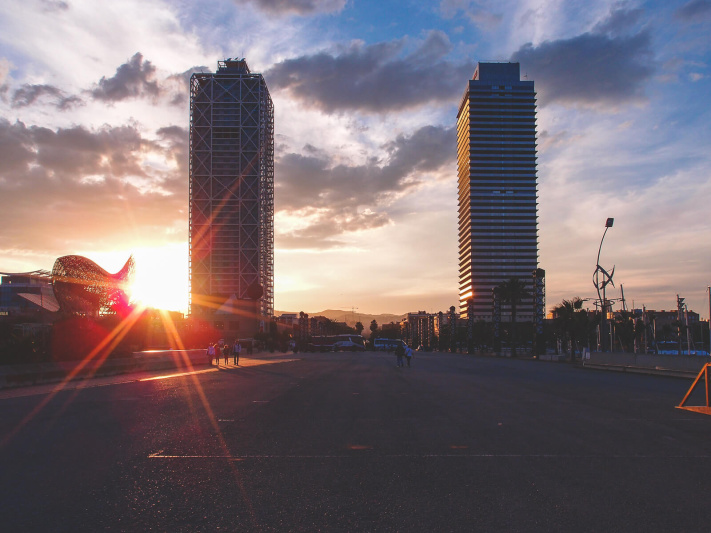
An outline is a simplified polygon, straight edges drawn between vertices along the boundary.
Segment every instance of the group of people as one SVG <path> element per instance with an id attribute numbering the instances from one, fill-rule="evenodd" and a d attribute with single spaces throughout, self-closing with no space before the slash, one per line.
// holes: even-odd
<path id="1" fill-rule="evenodd" d="M 233 364 L 237 366 L 239 365 L 239 360 L 242 349 L 242 347 L 239 340 L 235 340 L 234 344 L 224 343 L 210 343 L 207 349 L 207 356 L 210 364 L 212 365 L 214 360 L 216 365 L 219 365 L 220 356 L 224 356 L 224 364 L 227 365 L 230 354 L 233 356 Z"/>
<path id="2" fill-rule="evenodd" d="M 396 367 L 404 367 L 403 356 L 407 361 L 407 366 L 410 367 L 413 354 L 412 349 L 408 345 L 403 343 L 399 343 L 395 349 L 395 353 L 397 360 Z"/>

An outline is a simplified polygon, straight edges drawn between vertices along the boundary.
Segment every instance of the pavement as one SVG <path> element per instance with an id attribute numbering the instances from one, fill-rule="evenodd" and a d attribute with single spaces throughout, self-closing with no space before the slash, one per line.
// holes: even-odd
<path id="1" fill-rule="evenodd" d="M 177 371 L 190 370 L 196 367 L 208 366 L 204 348 L 191 350 L 151 350 L 134 353 L 126 357 L 109 358 L 101 361 L 94 360 L 86 361 L 65 361 L 31 364 L 9 365 L 0 365 L 0 389 L 46 384 L 85 380 L 119 375 L 172 369 Z"/>
<path id="2" fill-rule="evenodd" d="M 173 369 L 177 371 L 185 371 L 208 365 L 204 349 L 192 350 L 152 350 L 133 353 L 130 357 L 112 358 L 102 361 L 75 361 L 14 365 L 0 365 L 0 390 L 10 388 L 75 381 L 138 373 Z M 691 379 L 695 378 L 706 363 L 711 363 L 711 357 L 616 353 L 603 353 L 593 352 L 588 358 L 575 362 L 587 369 L 658 375 Z M 541 361 L 568 363 L 568 355 L 548 355 L 540 356 Z M 262 357 L 274 356 L 273 352 L 260 352 Z M 521 355 L 518 360 L 532 360 L 531 356 Z M 484 356 L 496 357 L 493 353 Z"/>
<path id="3" fill-rule="evenodd" d="M 706 364 L 711 363 L 711 357 L 684 354 L 678 355 L 651 354 L 618 353 L 612 352 L 592 352 L 588 358 L 582 360 L 581 364 L 586 368 L 591 369 L 626 372 L 692 379 L 696 377 Z"/>
<path id="4" fill-rule="evenodd" d="M 689 387 L 683 380 L 615 372 L 590 372 L 574 365 L 475 356 L 417 352 L 411 368 L 395 368 L 395 357 L 381 353 L 279 354 L 240 359 L 240 364 L 182 372 L 157 372 L 154 378 L 49 392 L 27 387 L 32 394 L 0 399 L 0 523 L 5 531 L 311 531 L 426 532 L 438 531 L 606 532 L 707 531 L 711 516 L 711 416 L 674 409 Z"/>

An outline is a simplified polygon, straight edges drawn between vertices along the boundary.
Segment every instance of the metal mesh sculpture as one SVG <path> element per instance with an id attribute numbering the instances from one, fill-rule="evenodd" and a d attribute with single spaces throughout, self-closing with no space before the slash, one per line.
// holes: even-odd
<path id="1" fill-rule="evenodd" d="M 94 316 L 116 313 L 122 307 L 128 305 L 129 301 L 127 290 L 133 280 L 135 272 L 135 262 L 132 255 L 127 261 L 123 268 L 115 274 L 111 274 L 92 261 L 82 256 L 74 255 L 59 257 L 55 262 L 52 271 L 52 280 L 54 293 L 62 311 L 69 313 Z"/>

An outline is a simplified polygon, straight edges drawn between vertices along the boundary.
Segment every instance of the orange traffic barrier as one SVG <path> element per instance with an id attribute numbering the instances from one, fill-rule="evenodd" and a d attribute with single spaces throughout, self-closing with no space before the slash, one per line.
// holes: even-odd
<path id="1" fill-rule="evenodd" d="M 707 363 L 701 370 L 685 396 L 677 408 L 701 413 L 711 415 L 711 406 L 709 402 L 710 397 L 709 382 L 709 371 L 711 367 L 711 363 Z M 701 379 L 703 375 L 705 383 L 705 398 L 706 406 L 685 406 L 685 404 L 690 395 Z"/>

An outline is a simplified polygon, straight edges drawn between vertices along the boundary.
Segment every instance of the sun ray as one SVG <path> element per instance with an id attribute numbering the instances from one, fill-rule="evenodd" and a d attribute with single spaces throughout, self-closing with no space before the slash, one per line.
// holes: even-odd
<path id="1" fill-rule="evenodd" d="M 171 339 L 171 346 L 173 343 L 178 347 L 183 358 L 183 363 L 190 372 L 189 376 L 193 383 L 195 392 L 197 393 L 204 410 L 213 429 L 218 439 L 220 447 L 225 455 L 232 457 L 232 454 L 228 446 L 206 394 L 198 377 L 193 371 L 194 369 L 192 362 L 188 356 L 184 349 L 184 344 L 169 313 L 162 311 L 160 313 L 161 319 Z M 241 473 L 238 469 L 235 461 L 229 461 L 229 466 L 240 489 L 243 499 L 247 504 L 251 516 L 256 525 L 256 515 L 251 500 L 244 486 Z M 191 412 L 197 419 L 197 413 L 191 400 L 189 404 Z"/>
<path id="2" fill-rule="evenodd" d="M 130 314 L 122 319 L 120 323 L 108 334 L 97 345 L 87 356 L 82 359 L 79 363 L 59 384 L 55 389 L 51 392 L 12 430 L 0 442 L 0 448 L 6 444 L 28 423 L 36 416 L 53 400 L 55 396 L 65 388 L 67 384 L 75 378 L 88 364 L 94 360 L 98 361 L 97 369 L 106 359 L 111 352 L 125 336 L 130 330 L 140 316 L 143 310 L 138 306 L 133 308 Z"/>

